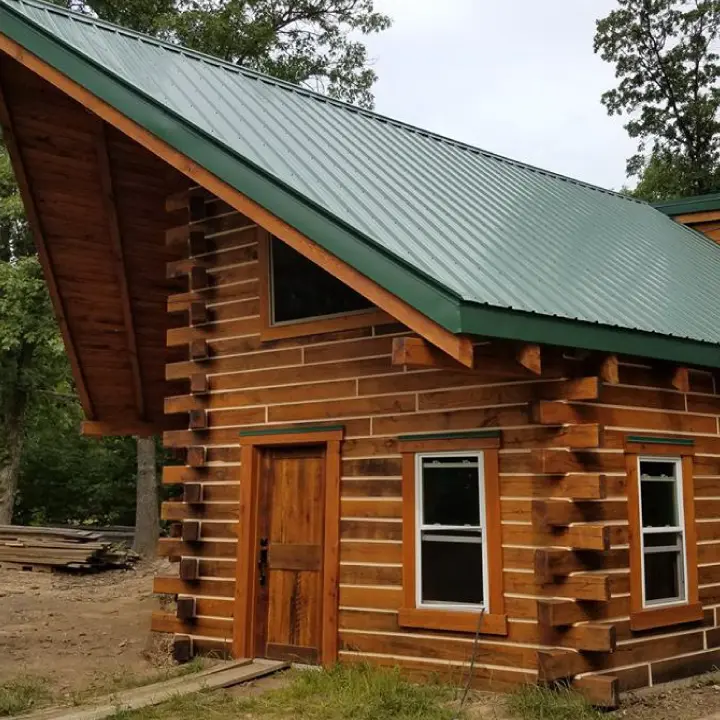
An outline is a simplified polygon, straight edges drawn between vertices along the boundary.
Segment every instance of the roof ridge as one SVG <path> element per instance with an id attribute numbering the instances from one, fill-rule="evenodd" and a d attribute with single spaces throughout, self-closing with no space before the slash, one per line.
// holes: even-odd
<path id="1" fill-rule="evenodd" d="M 331 97 L 241 65 L 234 64 L 211 55 L 103 20 L 59 6 L 45 0 L 0 0 L 0 4 L 23 4 L 39 7 L 51 12 L 91 25 L 110 30 L 142 42 L 146 42 L 187 57 L 189 59 L 207 63 L 228 71 L 243 75 L 249 78 L 277 86 L 282 89 L 305 96 L 320 102 L 325 102 L 355 113 L 374 121 L 392 125 L 402 130 L 427 137 L 464 151 L 532 172 L 576 185 L 638 204 L 647 204 L 643 201 L 597 185 L 507 157 L 449 137 Z"/>

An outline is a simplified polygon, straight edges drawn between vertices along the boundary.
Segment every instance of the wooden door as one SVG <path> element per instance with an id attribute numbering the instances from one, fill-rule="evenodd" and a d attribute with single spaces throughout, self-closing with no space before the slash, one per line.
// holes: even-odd
<path id="1" fill-rule="evenodd" d="M 258 532 L 256 540 L 256 593 L 254 615 L 254 656 L 308 663 L 319 663 L 322 635 L 323 537 L 324 533 L 325 446 L 303 446 L 290 448 L 268 448 L 262 451 L 259 466 L 258 491 Z"/>

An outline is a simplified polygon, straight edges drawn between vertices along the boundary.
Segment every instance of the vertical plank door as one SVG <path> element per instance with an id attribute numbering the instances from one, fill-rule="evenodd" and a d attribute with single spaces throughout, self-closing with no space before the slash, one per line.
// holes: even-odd
<path id="1" fill-rule="evenodd" d="M 255 615 L 255 656 L 306 663 L 319 663 L 322 634 L 321 618 L 322 606 L 322 567 L 324 522 L 325 446 L 304 446 L 291 448 L 268 448 L 262 452 L 259 469 L 258 508 L 257 569 Z"/>

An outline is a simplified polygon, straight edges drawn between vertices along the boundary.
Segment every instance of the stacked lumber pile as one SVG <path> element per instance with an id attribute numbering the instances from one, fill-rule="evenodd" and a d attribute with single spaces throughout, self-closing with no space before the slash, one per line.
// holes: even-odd
<path id="1" fill-rule="evenodd" d="M 88 530 L 0 525 L 0 566 L 5 565 L 30 569 L 93 570 L 129 567 L 137 561 L 138 555 L 120 544 L 115 544 L 103 538 L 101 533 Z"/>

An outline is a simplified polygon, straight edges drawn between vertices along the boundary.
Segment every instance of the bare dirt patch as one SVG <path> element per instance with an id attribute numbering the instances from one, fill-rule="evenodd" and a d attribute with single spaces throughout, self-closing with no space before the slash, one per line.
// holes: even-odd
<path id="1" fill-rule="evenodd" d="M 149 632 L 151 612 L 160 608 L 160 601 L 152 592 L 152 577 L 159 570 L 157 563 L 130 570 L 117 570 L 88 575 L 72 575 L 0 569 L 0 679 L 0 683 L 22 675 L 46 678 L 55 697 L 69 696 L 94 686 L 121 685 L 123 677 L 139 681 L 158 673 L 158 669 L 169 664 L 168 648 L 156 645 Z"/>

